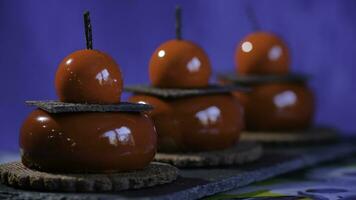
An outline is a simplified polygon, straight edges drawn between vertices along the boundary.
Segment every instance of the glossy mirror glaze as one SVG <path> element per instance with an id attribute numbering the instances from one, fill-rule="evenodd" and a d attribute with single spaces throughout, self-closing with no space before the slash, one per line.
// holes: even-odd
<path id="1" fill-rule="evenodd" d="M 117 64 L 110 56 L 102 52 L 95 50 L 86 50 L 77 51 L 64 58 L 58 67 L 55 79 L 55 83 L 57 94 L 62 102 L 90 103 L 109 104 L 119 103 L 122 91 L 122 80 L 121 73 Z"/>
<path id="2" fill-rule="evenodd" d="M 140 169 L 144 168 L 152 161 L 156 151 L 157 141 L 157 137 L 153 123 L 147 115 L 136 113 L 74 113 L 50 114 L 41 110 L 34 110 L 25 121 L 21 129 L 20 136 L 20 144 L 22 156 L 22 161 L 27 167 L 36 169 L 41 171 L 60 172 L 116 172 Z"/>
<path id="3" fill-rule="evenodd" d="M 211 69 L 210 62 L 207 55 L 201 47 L 189 41 L 183 40 L 171 40 L 162 44 L 154 51 L 149 64 L 149 77 L 153 86 L 164 88 L 189 88 L 204 87 L 208 85 L 209 80 L 211 73 Z"/>
<path id="4" fill-rule="evenodd" d="M 288 66 L 289 66 L 290 61 L 288 49 L 285 43 L 279 38 L 275 35 L 271 33 L 263 32 L 256 32 L 251 34 L 250 34 L 241 41 L 237 46 L 235 59 L 237 72 L 240 74 L 275 74 L 273 75 L 282 74 L 287 74 L 289 70 Z"/>
<path id="5" fill-rule="evenodd" d="M 312 91 L 305 85 L 282 83 L 284 84 L 268 84 L 256 86 L 253 89 L 251 93 L 243 93 L 235 92 L 234 94 L 240 101 L 244 107 L 245 111 L 245 115 L 246 129 L 253 131 L 271 131 L 294 130 L 298 130 L 308 128 L 312 121 L 314 113 L 314 96 Z"/>
<path id="6" fill-rule="evenodd" d="M 182 151 L 206 151 L 222 149 L 230 147 L 238 141 L 243 124 L 240 104 L 236 100 L 232 95 L 227 94 L 225 95 L 212 95 L 192 97 L 183 98 L 168 100 L 150 96 L 140 95 L 136 95 L 130 98 L 130 102 L 147 103 L 153 105 L 156 109 L 149 114 L 152 118 L 156 127 L 158 135 L 159 150 L 163 152 Z"/>

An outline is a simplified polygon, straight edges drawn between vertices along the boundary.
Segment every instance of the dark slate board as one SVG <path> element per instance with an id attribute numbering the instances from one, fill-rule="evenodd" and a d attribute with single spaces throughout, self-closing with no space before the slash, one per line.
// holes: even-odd
<path id="1" fill-rule="evenodd" d="M 71 103 L 67 103 L 56 101 L 48 100 L 50 101 L 26 101 L 26 104 L 30 106 L 34 106 L 46 111 L 50 113 L 57 113 L 80 112 L 142 112 L 151 110 L 154 108 L 150 105 L 146 104 L 141 104 L 125 102 L 122 102 L 118 104 L 109 104 L 105 105 L 95 104 L 89 104 Z"/>
<path id="2" fill-rule="evenodd" d="M 135 93 L 140 94 L 144 94 L 165 98 L 177 98 L 193 96 L 205 95 L 214 94 L 229 93 L 233 91 L 241 91 L 246 92 L 250 91 L 248 88 L 236 85 L 223 86 L 217 85 L 211 85 L 205 88 L 184 89 L 166 88 L 159 88 L 147 85 L 132 85 L 130 86 L 125 86 L 124 89 L 126 91 Z"/>
<path id="3" fill-rule="evenodd" d="M 51 193 L 28 191 L 19 190 L 2 185 L 0 185 L 0 198 L 17 200 L 29 198 L 34 199 L 74 199 L 78 200 L 85 199 L 177 199 L 182 200 L 197 199 L 247 185 L 257 181 L 261 181 L 275 176 L 314 165 L 322 162 L 329 161 L 345 157 L 356 152 L 356 148 L 354 144 L 346 143 L 338 143 L 333 145 L 321 146 L 315 145 L 311 147 L 288 147 L 267 149 L 265 154 L 259 161 L 243 166 L 224 168 L 194 169 L 187 169 L 181 170 L 180 176 L 176 181 L 172 183 L 151 188 L 107 194 L 101 193 Z"/>
<path id="4" fill-rule="evenodd" d="M 292 74 L 282 75 L 238 75 L 235 73 L 231 73 L 227 74 L 222 74 L 218 75 L 218 79 L 221 80 L 237 84 L 246 85 L 252 85 L 270 83 L 303 83 L 309 80 L 310 76 L 304 74 L 290 73 Z"/>
<path id="5" fill-rule="evenodd" d="M 173 153 L 157 153 L 155 157 L 155 161 L 160 162 L 168 163 L 180 168 L 200 168 L 206 166 L 211 166 L 209 167 L 218 166 L 229 166 L 233 165 L 237 166 L 256 161 L 263 155 L 263 150 L 262 145 L 254 142 L 241 141 L 234 146 L 230 148 L 215 151 L 199 152 Z"/>
<path id="6" fill-rule="evenodd" d="M 253 141 L 261 143 L 265 145 L 282 145 L 286 146 L 293 145 L 303 145 L 322 144 L 336 142 L 339 138 L 340 132 L 334 128 L 326 126 L 316 126 L 306 130 L 294 131 L 282 131 L 278 132 L 258 131 L 260 132 L 244 131 L 241 135 L 241 140 L 248 141 Z"/>

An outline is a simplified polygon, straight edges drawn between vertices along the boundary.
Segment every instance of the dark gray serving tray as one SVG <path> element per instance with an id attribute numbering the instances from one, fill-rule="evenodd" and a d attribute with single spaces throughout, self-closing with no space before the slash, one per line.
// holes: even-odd
<path id="1" fill-rule="evenodd" d="M 350 155 L 356 151 L 356 145 L 344 142 L 322 146 L 313 145 L 312 147 L 292 147 L 288 146 L 275 148 L 267 148 L 264 156 L 259 161 L 240 167 L 200 169 L 187 169 L 181 170 L 180 176 L 176 181 L 172 183 L 151 188 L 115 193 L 100 193 L 54 193 L 34 191 L 27 191 L 11 188 L 4 185 L 0 184 L 0 199 L 70 199 L 163 199 L 177 199 L 181 200 L 188 199 L 196 199 L 244 186 L 255 182 L 264 180 L 282 174 L 314 165 L 323 162 L 342 158 Z"/>

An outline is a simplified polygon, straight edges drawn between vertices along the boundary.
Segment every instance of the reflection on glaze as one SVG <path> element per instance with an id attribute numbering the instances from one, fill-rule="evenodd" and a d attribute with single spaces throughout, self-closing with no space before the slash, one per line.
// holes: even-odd
<path id="1" fill-rule="evenodd" d="M 196 57 L 192 58 L 192 60 L 188 62 L 187 67 L 187 69 L 191 72 L 198 72 L 200 68 L 201 64 L 200 60 Z"/>
<path id="2" fill-rule="evenodd" d="M 158 53 L 158 57 L 162 58 L 163 57 L 165 56 L 165 51 L 164 50 L 160 50 Z"/>
<path id="3" fill-rule="evenodd" d="M 151 57 L 149 65 L 149 77 L 152 85 L 157 87 L 166 88 L 189 88 L 204 87 L 208 85 L 209 80 L 211 73 L 211 68 L 209 58 L 202 48 L 192 42 L 184 40 L 170 40 L 160 45 L 155 51 Z"/>
<path id="4" fill-rule="evenodd" d="M 297 97 L 296 95 L 293 91 L 289 90 L 287 90 L 275 95 L 273 99 L 274 103 L 278 108 L 282 108 L 295 105 L 297 101 Z"/>
<path id="5" fill-rule="evenodd" d="M 99 82 L 101 85 L 107 81 L 108 81 L 109 77 L 109 73 L 107 69 L 103 69 L 103 70 L 99 72 L 96 76 L 96 78 Z"/>
<path id="6" fill-rule="evenodd" d="M 282 48 L 278 45 L 273 46 L 269 51 L 268 54 L 268 58 L 272 61 L 278 60 L 281 57 L 282 53 Z"/>
<path id="7" fill-rule="evenodd" d="M 119 103 L 122 90 L 122 79 L 119 67 L 111 57 L 106 54 L 96 50 L 80 50 L 71 54 L 65 58 L 63 60 L 58 67 L 55 81 L 56 91 L 61 101 L 65 102 L 82 103 L 87 103 L 110 104 Z"/>
<path id="8" fill-rule="evenodd" d="M 104 137 L 108 139 L 110 144 L 117 146 L 120 144 L 125 144 L 135 145 L 135 143 L 131 134 L 131 130 L 128 127 L 124 126 L 123 127 L 113 130 L 108 131 L 103 134 L 102 137 Z"/>
<path id="9" fill-rule="evenodd" d="M 43 122 L 48 121 L 48 117 L 39 116 L 38 118 L 37 116 L 37 120 L 40 122 Z"/>
<path id="10" fill-rule="evenodd" d="M 67 64 L 65 65 L 70 65 L 72 63 L 73 59 L 69 58 L 65 63 Z M 68 68 L 67 67 L 67 69 L 68 69 Z"/>
<path id="11" fill-rule="evenodd" d="M 157 141 L 155 129 L 153 123 L 145 114 L 135 113 L 73 113 L 51 114 L 41 110 L 34 110 L 26 120 L 21 128 L 20 141 L 20 147 L 23 151 L 22 159 L 24 164 L 28 167 L 46 171 L 75 172 L 118 171 L 123 171 L 137 169 L 141 169 L 147 166 L 153 158 L 156 151 Z"/>
<path id="12" fill-rule="evenodd" d="M 136 103 L 141 104 L 148 104 L 144 101 L 139 101 Z"/>
<path id="13" fill-rule="evenodd" d="M 246 53 L 250 52 L 251 50 L 252 52 L 253 47 L 252 43 L 248 41 L 244 42 L 243 42 L 241 46 L 242 51 Z"/>
<path id="14" fill-rule="evenodd" d="M 213 125 L 217 121 L 221 114 L 221 112 L 219 108 L 215 106 L 212 106 L 204 110 L 197 112 L 195 116 L 199 119 L 202 124 L 206 126 L 210 124 Z"/>

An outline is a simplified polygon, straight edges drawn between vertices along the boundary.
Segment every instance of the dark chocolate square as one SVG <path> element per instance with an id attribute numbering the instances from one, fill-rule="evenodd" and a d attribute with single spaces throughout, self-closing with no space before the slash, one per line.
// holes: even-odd
<path id="1" fill-rule="evenodd" d="M 234 73 L 231 73 L 227 74 L 221 74 L 217 77 L 221 80 L 237 84 L 246 85 L 253 85 L 271 83 L 297 83 L 302 84 L 309 80 L 311 76 L 304 74 L 292 73 L 285 75 L 239 75 Z"/>
<path id="2" fill-rule="evenodd" d="M 70 103 L 61 102 L 57 101 L 50 100 L 48 101 L 26 101 L 27 106 L 28 105 L 37 107 L 50 113 L 55 113 L 78 112 L 140 112 L 152 110 L 154 108 L 150 105 L 146 104 L 128 103 L 130 102 L 122 102 L 118 104 L 109 104 L 105 105 L 97 104 Z"/>
<path id="3" fill-rule="evenodd" d="M 148 85 L 132 85 L 130 86 L 125 86 L 124 89 L 126 91 L 135 93 L 140 94 L 144 94 L 165 98 L 177 98 L 193 96 L 207 95 L 214 94 L 229 93 L 235 91 L 240 91 L 247 92 L 250 90 L 246 87 L 241 86 L 237 85 L 224 86 L 216 85 L 209 85 L 208 87 L 202 88 L 183 89 L 173 88 L 159 88 Z"/>

